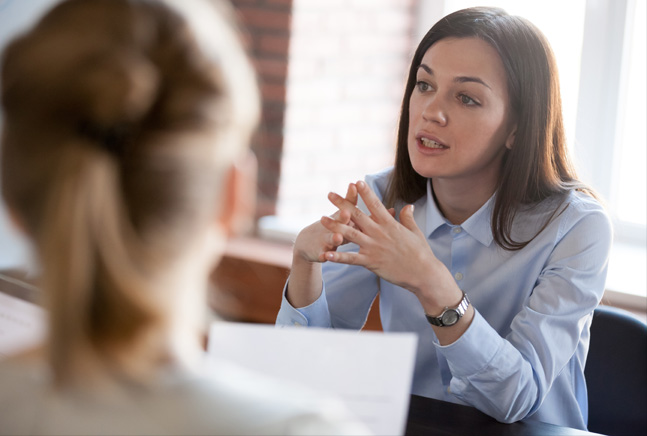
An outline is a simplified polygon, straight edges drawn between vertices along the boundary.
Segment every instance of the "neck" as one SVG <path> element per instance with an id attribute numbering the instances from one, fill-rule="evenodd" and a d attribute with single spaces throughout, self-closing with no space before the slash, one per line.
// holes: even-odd
<path id="1" fill-rule="evenodd" d="M 439 179 L 433 178 L 432 183 L 435 199 L 440 210 L 443 214 L 452 224 L 459 225 L 465 221 L 483 206 L 494 193 L 496 189 L 496 183 L 476 183 L 472 180 L 467 182 L 445 179 Z"/>
<path id="2" fill-rule="evenodd" d="M 207 293 L 209 286 L 209 278 L 213 265 L 209 256 L 205 256 L 204 251 L 200 256 L 200 247 L 195 247 L 188 255 L 171 268 L 174 274 L 165 276 L 161 288 L 168 298 L 166 310 L 167 315 L 164 326 L 165 346 L 171 360 L 184 367 L 192 368 L 199 363 L 204 352 L 204 336 L 206 332 L 207 298 Z"/>
<path id="3" fill-rule="evenodd" d="M 159 299 L 160 318 L 138 333 L 132 342 L 125 346 L 106 351 L 125 372 L 130 379 L 139 383 L 155 383 L 161 373 L 175 370 L 192 372 L 199 366 L 204 352 L 203 345 L 203 337 L 205 329 L 206 280 L 202 283 L 190 276 L 175 275 L 157 283 L 156 295 Z"/>
<path id="4" fill-rule="evenodd" d="M 148 371 L 158 369 L 163 371 L 172 368 L 193 371 L 200 365 L 204 351 L 204 339 L 206 331 L 207 295 L 210 274 L 216 259 L 210 249 L 207 238 L 198 238 L 197 243 L 185 248 L 171 264 L 165 265 L 163 272 L 154 279 L 153 286 L 160 314 L 160 318 L 137 338 L 118 358 L 126 359 L 128 364 L 138 368 L 139 364 L 143 370 L 148 366 Z M 145 371 L 135 371 L 141 374 Z"/>

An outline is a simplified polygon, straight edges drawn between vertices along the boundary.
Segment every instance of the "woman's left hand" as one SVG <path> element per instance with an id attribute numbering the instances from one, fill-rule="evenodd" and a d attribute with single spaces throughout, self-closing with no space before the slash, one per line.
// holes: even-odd
<path id="1" fill-rule="evenodd" d="M 435 256 L 428 244 L 425 236 L 416 224 L 413 215 L 413 205 L 408 205 L 400 212 L 400 223 L 395 219 L 364 181 L 356 183 L 357 190 L 370 212 L 370 217 L 350 202 L 335 193 L 330 193 L 328 198 L 339 210 L 348 212 L 355 226 L 345 225 L 328 217 L 322 217 L 321 222 L 330 232 L 339 233 L 344 239 L 359 245 L 358 253 L 329 251 L 324 254 L 326 261 L 363 266 L 389 282 L 406 289 L 417 295 L 424 307 L 432 313 L 438 308 L 442 308 L 462 294 L 446 267 Z"/>

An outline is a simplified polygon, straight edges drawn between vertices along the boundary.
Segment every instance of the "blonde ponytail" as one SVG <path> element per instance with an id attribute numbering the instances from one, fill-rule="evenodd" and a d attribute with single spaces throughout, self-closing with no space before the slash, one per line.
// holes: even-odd
<path id="1" fill-rule="evenodd" d="M 118 168 L 114 159 L 106 152 L 80 141 L 68 146 L 58 164 L 44 212 L 43 220 L 48 223 L 48 230 L 38 237 L 43 268 L 42 284 L 50 315 L 49 352 L 55 376 L 59 382 L 65 382 L 79 370 L 80 362 L 89 354 L 101 354 L 102 350 L 133 338 L 140 329 L 154 320 L 156 313 L 150 292 L 146 287 L 143 251 L 138 250 L 134 233 L 129 230 L 119 190 Z"/>
<path id="2" fill-rule="evenodd" d="M 60 70 L 46 72 L 47 100 L 71 110 L 66 115 L 76 122 L 76 128 L 62 139 L 55 159 L 49 196 L 46 200 L 42 218 L 46 226 L 39 239 L 41 258 L 44 268 L 42 282 L 50 313 L 50 330 L 49 353 L 55 377 L 61 383 L 69 381 L 89 355 L 103 361 L 109 353 L 105 349 L 125 348 L 159 316 L 146 277 L 150 274 L 146 254 L 132 225 L 123 194 L 123 161 L 143 119 L 147 116 L 158 95 L 159 75 L 151 62 L 137 52 L 114 46 L 99 50 L 96 55 L 77 56 Z M 82 51 L 93 48 L 97 41 L 76 42 Z M 41 59 L 40 44 L 33 44 L 33 58 Z M 73 90 L 65 83 L 73 79 Z"/>

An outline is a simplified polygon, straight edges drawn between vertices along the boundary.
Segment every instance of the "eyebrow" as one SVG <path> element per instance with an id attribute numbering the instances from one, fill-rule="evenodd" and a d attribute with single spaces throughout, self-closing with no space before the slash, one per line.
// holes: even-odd
<path id="1" fill-rule="evenodd" d="M 466 76 L 459 76 L 455 77 L 453 81 L 457 83 L 465 83 L 469 82 L 478 83 L 490 89 L 492 89 L 488 84 L 478 77 Z M 418 68 L 421 68 L 429 74 L 433 76 L 434 74 L 433 70 L 425 64 L 420 64 Z"/>

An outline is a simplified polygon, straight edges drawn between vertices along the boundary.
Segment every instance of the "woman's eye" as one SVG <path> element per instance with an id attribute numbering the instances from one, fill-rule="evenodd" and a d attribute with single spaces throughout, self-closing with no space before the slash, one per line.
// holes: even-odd
<path id="1" fill-rule="evenodd" d="M 475 100 L 468 96 L 464 94 L 460 94 L 459 97 L 460 101 L 462 104 L 467 106 L 478 105 L 478 104 Z"/>
<path id="2" fill-rule="evenodd" d="M 431 86 L 426 82 L 422 81 L 417 81 L 416 84 L 416 86 L 420 92 L 425 92 L 431 90 Z"/>

